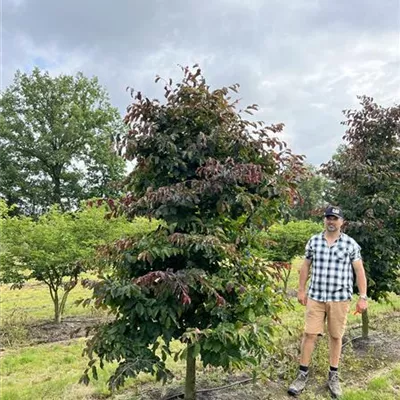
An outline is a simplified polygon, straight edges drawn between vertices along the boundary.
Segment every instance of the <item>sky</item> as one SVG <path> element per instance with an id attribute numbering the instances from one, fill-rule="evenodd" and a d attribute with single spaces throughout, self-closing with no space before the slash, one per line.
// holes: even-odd
<path id="1" fill-rule="evenodd" d="M 35 66 L 47 70 L 53 75 L 82 73 L 87 76 L 97 76 L 110 95 L 111 102 L 124 114 L 131 99 L 126 87 L 133 87 L 151 98 L 163 96 L 162 85 L 153 82 L 156 74 L 179 81 L 181 73 L 177 65 L 199 64 L 208 83 L 214 88 L 240 83 L 241 106 L 256 103 L 261 107 L 255 118 L 269 124 L 282 122 L 286 125 L 282 138 L 295 153 L 306 155 L 306 161 L 317 166 L 329 160 L 342 140 L 346 128 L 339 123 L 344 120 L 342 109 L 359 108 L 357 95 L 371 95 L 380 105 L 389 106 L 400 101 L 400 0 L 129 0 L 1 0 L 1 90 L 11 84 L 17 68 L 28 73 Z"/>

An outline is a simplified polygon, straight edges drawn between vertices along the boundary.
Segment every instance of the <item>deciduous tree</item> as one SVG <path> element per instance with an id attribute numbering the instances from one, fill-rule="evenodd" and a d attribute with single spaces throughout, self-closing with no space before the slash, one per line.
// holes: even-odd
<path id="1" fill-rule="evenodd" d="M 17 204 L 23 213 L 36 216 L 48 210 L 51 205 L 57 203 L 64 211 L 78 207 L 80 200 L 117 194 L 112 182 L 122 179 L 124 172 L 124 161 L 113 152 L 114 136 L 121 131 L 122 119 L 116 109 L 111 106 L 106 92 L 99 84 L 96 78 L 89 79 L 79 73 L 75 76 L 64 75 L 52 77 L 47 73 L 35 68 L 31 75 L 17 71 L 14 81 L 2 94 L 0 102 L 0 194 L 9 204 Z"/>
<path id="2" fill-rule="evenodd" d="M 269 225 L 279 217 L 281 205 L 290 199 L 302 167 L 301 157 L 294 156 L 277 137 L 283 124 L 267 126 L 261 122 L 250 122 L 242 117 L 242 112 L 250 113 L 258 108 L 254 104 L 239 112 L 229 94 L 238 91 L 238 85 L 211 90 L 196 65 L 193 69 L 183 68 L 184 79 L 175 85 L 165 80 L 165 103 L 148 99 L 139 92 L 134 93 L 135 102 L 129 108 L 125 120 L 130 130 L 121 143 L 128 159 L 137 159 L 137 164 L 130 177 L 130 191 L 121 203 L 123 212 L 130 216 L 158 217 L 166 223 L 153 233 L 112 244 L 103 255 L 112 261 L 113 273 L 101 281 L 92 285 L 97 305 L 109 308 L 115 315 L 115 320 L 102 327 L 88 343 L 89 367 L 81 380 L 87 382 L 90 368 L 96 377 L 96 356 L 103 367 L 105 361 L 117 361 L 118 367 L 109 382 L 111 388 L 123 385 L 126 378 L 135 376 L 142 371 L 156 375 L 161 380 L 171 375 L 164 361 L 171 355 L 171 340 L 176 339 L 186 344 L 175 356 L 187 359 L 185 400 L 195 399 L 195 373 L 196 359 L 200 354 L 203 365 L 221 366 L 226 369 L 259 363 L 273 346 L 271 338 L 273 322 L 284 300 L 282 293 L 275 289 L 280 270 L 251 254 L 251 246 L 256 230 Z M 257 325 L 260 317 L 267 321 L 266 326 Z"/>

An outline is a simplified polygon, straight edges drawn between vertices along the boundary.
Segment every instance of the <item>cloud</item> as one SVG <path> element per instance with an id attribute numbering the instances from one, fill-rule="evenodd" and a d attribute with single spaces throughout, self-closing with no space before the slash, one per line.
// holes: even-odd
<path id="1" fill-rule="evenodd" d="M 133 2 L 129 0 L 115 2 L 87 0 L 82 1 L 56 2 L 49 0 L 3 0 L 3 85 L 9 84 L 16 69 L 30 70 L 35 63 L 45 67 L 53 74 L 82 72 L 87 76 L 97 75 L 110 94 L 113 103 L 123 112 L 131 100 L 125 90 L 126 86 L 132 86 L 150 97 L 162 97 L 162 86 L 153 84 L 156 73 L 176 80 L 181 77 L 177 64 L 187 65 L 200 64 L 209 83 L 214 87 L 240 83 L 242 104 L 258 103 L 263 111 L 255 116 L 270 123 L 284 122 L 287 126 L 283 137 L 295 151 L 306 155 L 309 162 L 317 164 L 327 161 L 340 143 L 344 132 L 340 122 L 343 118 L 342 109 L 356 107 L 358 94 L 372 95 L 380 104 L 389 105 L 399 98 L 400 77 L 399 0 L 355 0 L 348 2 L 341 0 L 293 0 L 286 2 L 275 0 L 217 0 L 200 3 L 190 0 Z"/>

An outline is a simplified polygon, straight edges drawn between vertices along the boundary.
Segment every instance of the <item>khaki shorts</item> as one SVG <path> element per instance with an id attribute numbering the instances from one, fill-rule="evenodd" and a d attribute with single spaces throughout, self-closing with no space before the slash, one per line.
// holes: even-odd
<path id="1" fill-rule="evenodd" d="M 341 338 L 344 334 L 347 321 L 347 316 L 350 306 L 350 300 L 333 302 L 332 301 L 326 302 L 319 302 L 308 298 L 307 302 L 306 311 L 305 333 L 311 334 L 322 335 L 324 331 L 325 319 L 327 319 L 327 323 L 329 335 L 334 338 Z"/>

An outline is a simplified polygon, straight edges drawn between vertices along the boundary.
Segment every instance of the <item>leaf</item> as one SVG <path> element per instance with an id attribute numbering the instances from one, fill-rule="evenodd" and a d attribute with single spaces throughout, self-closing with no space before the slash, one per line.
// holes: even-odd
<path id="1" fill-rule="evenodd" d="M 144 307 L 142 303 L 137 303 L 135 307 L 136 312 L 140 317 L 143 316 L 144 312 Z"/>

